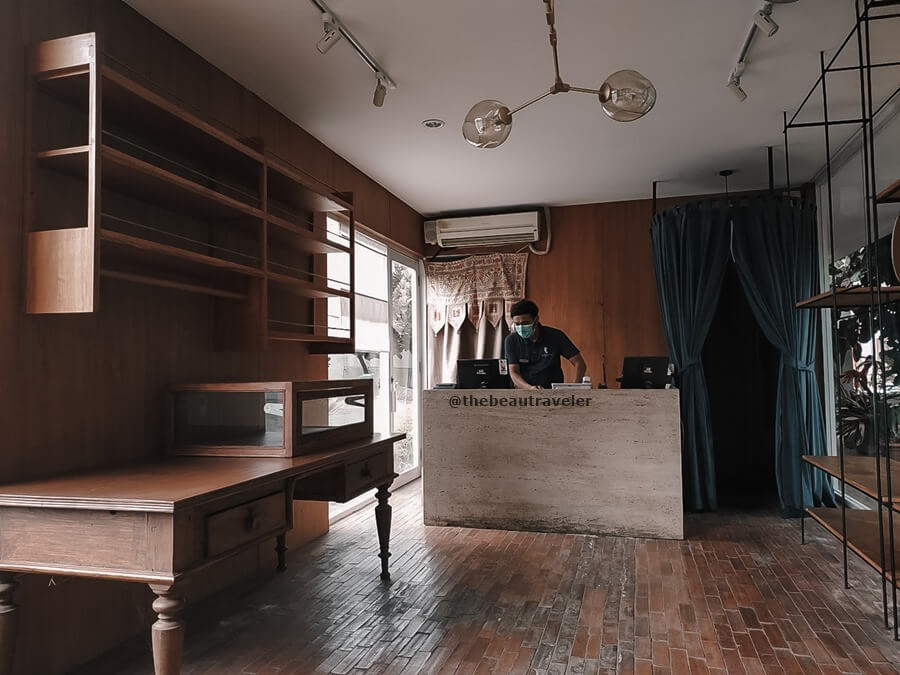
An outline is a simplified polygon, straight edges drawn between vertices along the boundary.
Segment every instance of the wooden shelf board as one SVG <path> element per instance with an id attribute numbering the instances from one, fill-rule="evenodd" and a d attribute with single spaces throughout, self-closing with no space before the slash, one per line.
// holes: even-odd
<path id="1" fill-rule="evenodd" d="M 879 193 L 876 197 L 876 202 L 880 204 L 891 203 L 900 203 L 900 179 L 898 179 Z"/>
<path id="2" fill-rule="evenodd" d="M 174 210 L 183 210 L 197 216 L 213 218 L 233 218 L 241 214 L 261 219 L 265 216 L 261 210 L 113 148 L 103 145 L 101 149 L 101 186 Z M 88 167 L 86 145 L 43 151 L 37 154 L 38 161 L 45 166 L 77 177 L 86 178 Z"/>
<path id="3" fill-rule="evenodd" d="M 295 333 L 288 331 L 274 330 L 270 329 L 267 334 L 268 338 L 272 340 L 300 342 L 306 342 L 342 344 L 352 344 L 351 338 Z"/>
<path id="4" fill-rule="evenodd" d="M 836 296 L 838 307 L 854 307 L 871 306 L 870 287 L 855 287 L 846 289 L 837 289 Z M 796 303 L 797 308 L 831 308 L 834 303 L 831 290 Z M 900 286 L 885 286 L 880 288 L 882 303 L 900 301 Z"/>
<path id="5" fill-rule="evenodd" d="M 178 259 L 205 267 L 231 272 L 243 276 L 259 278 L 263 276 L 262 270 L 230 261 L 202 254 L 177 247 L 148 240 L 111 230 L 100 229 L 100 239 L 111 244 L 130 248 L 135 251 L 144 253 L 150 258 L 158 257 Z"/>
<path id="6" fill-rule="evenodd" d="M 878 488 L 876 459 L 872 457 L 844 455 L 844 474 L 845 482 L 873 499 L 877 499 Z M 804 461 L 834 477 L 840 478 L 840 458 L 835 456 L 802 456 Z M 891 460 L 891 480 L 894 487 L 891 501 L 896 507 L 900 502 L 900 461 Z M 887 491 L 886 462 L 883 457 L 881 462 L 883 502 L 887 503 Z"/>
<path id="7" fill-rule="evenodd" d="M 215 288 L 189 282 L 122 270 L 101 268 L 100 275 L 103 277 L 146 285 L 167 288 L 234 300 L 245 300 L 249 294 Z"/>
<path id="8" fill-rule="evenodd" d="M 283 242 L 287 242 L 291 248 L 310 253 L 351 253 L 349 248 L 331 241 L 317 233 L 294 224 L 287 220 L 270 213 L 266 217 L 268 222 L 276 227 L 269 230 L 270 235 L 275 235 L 270 238 Z M 273 230 L 280 230 L 281 234 L 274 234 Z"/>
<path id="9" fill-rule="evenodd" d="M 102 172 L 101 185 L 131 194 L 136 197 L 149 199 L 164 207 L 175 207 L 190 210 L 202 215 L 213 217 L 232 217 L 239 213 L 259 218 L 263 218 L 263 213 L 258 209 L 148 163 L 130 156 L 125 153 L 107 146 L 102 146 Z"/>
<path id="10" fill-rule="evenodd" d="M 280 203 L 293 204 L 312 212 L 324 212 L 347 211 L 352 210 L 352 205 L 345 201 L 328 186 L 322 183 L 279 160 L 269 157 L 267 161 L 267 187 L 269 199 Z M 281 196 L 287 195 L 288 199 Z"/>
<path id="11" fill-rule="evenodd" d="M 54 71 L 47 73 L 35 73 L 35 79 L 42 92 L 71 106 L 87 111 L 89 101 L 90 65 L 81 65 L 68 70 Z"/>
<path id="12" fill-rule="evenodd" d="M 279 287 L 302 297 L 319 298 L 339 297 L 350 298 L 351 294 L 346 291 L 331 289 L 316 285 L 310 282 L 298 279 L 285 275 L 269 271 L 267 276 L 270 283 L 273 283 Z"/>
<path id="13" fill-rule="evenodd" d="M 878 516 L 878 510 L 848 509 L 846 515 L 847 547 L 851 550 L 880 574 L 882 573 Z M 842 508 L 819 507 L 806 509 L 806 513 L 840 541 L 843 541 L 842 529 Z M 900 563 L 900 519 L 894 518 L 894 549 L 895 563 Z M 890 562 L 887 511 L 882 515 L 885 538 L 885 565 L 890 568 Z M 894 575 L 889 569 L 887 576 L 890 581 L 894 580 Z"/>
<path id="14" fill-rule="evenodd" d="M 122 119 L 139 121 L 142 127 L 154 129 L 160 136 L 165 136 L 175 143 L 190 147 L 193 152 L 209 157 L 218 157 L 227 161 L 236 159 L 251 161 L 259 171 L 264 161 L 263 155 L 226 132 L 185 110 L 175 103 L 136 82 L 104 63 L 100 69 L 102 79 L 103 120 L 105 125 L 107 119 L 117 122 Z M 235 153 L 244 156 L 235 158 Z"/>
<path id="15" fill-rule="evenodd" d="M 51 149 L 36 153 L 35 158 L 40 166 L 72 176 L 86 180 L 88 167 L 89 151 L 90 147 L 86 145 L 79 145 L 70 147 Z"/>
<path id="16" fill-rule="evenodd" d="M 60 158 L 73 158 L 88 154 L 90 149 L 89 144 L 69 147 L 53 149 L 38 152 L 36 156 L 39 161 L 51 161 Z M 83 157 L 84 161 L 86 161 L 86 157 Z"/>

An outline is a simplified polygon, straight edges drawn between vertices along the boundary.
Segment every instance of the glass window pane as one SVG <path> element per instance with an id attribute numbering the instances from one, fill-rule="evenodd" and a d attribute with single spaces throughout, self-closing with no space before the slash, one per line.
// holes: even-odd
<path id="1" fill-rule="evenodd" d="M 389 347 L 388 302 L 378 300 L 364 296 L 356 296 L 356 318 L 355 325 L 356 331 L 355 340 L 357 349 L 361 351 L 388 351 Z"/>
<path id="2" fill-rule="evenodd" d="M 419 387 L 418 378 L 417 331 L 417 270 L 396 260 L 391 263 L 391 373 L 394 404 L 392 427 L 393 432 L 408 434 L 405 439 L 395 444 L 395 470 L 400 473 L 413 469 L 418 465 Z"/>
<path id="3" fill-rule="evenodd" d="M 355 250 L 355 293 L 386 301 L 388 297 L 388 282 L 387 255 L 380 250 L 384 246 L 376 247 L 371 244 L 374 240 L 363 235 L 358 235 Z"/>

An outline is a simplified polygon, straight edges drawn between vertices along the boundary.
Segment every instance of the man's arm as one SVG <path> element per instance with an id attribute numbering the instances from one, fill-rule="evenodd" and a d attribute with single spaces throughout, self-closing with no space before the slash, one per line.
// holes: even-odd
<path id="1" fill-rule="evenodd" d="M 569 362 L 575 367 L 575 377 L 573 382 L 580 383 L 587 369 L 586 363 L 580 352 L 568 358 Z"/>
<path id="2" fill-rule="evenodd" d="M 516 389 L 540 389 L 540 387 L 529 384 L 522 376 L 520 366 L 517 364 L 509 364 L 509 374 Z"/>

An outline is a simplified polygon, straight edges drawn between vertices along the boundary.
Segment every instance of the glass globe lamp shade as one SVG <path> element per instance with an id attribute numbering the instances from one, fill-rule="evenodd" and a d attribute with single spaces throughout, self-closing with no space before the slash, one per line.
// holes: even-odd
<path id="1" fill-rule="evenodd" d="M 656 100 L 656 91 L 652 83 L 645 77 L 636 71 L 632 70 L 621 70 L 610 75 L 600 88 L 599 98 L 604 112 L 614 120 L 622 122 L 629 122 L 640 118 L 652 109 Z"/>
<path id="2" fill-rule="evenodd" d="M 501 102 L 494 100 L 483 100 L 472 107 L 465 118 L 462 129 L 463 135 L 470 144 L 480 148 L 495 148 L 504 142 L 510 134 L 512 123 L 512 119 L 509 109 Z"/>

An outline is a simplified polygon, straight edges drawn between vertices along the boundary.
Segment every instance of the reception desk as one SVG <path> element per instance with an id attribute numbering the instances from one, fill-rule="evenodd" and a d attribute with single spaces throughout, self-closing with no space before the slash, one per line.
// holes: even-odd
<path id="1" fill-rule="evenodd" d="M 678 390 L 431 390 L 424 392 L 423 493 L 425 524 L 680 539 L 683 535 L 681 443 Z"/>

